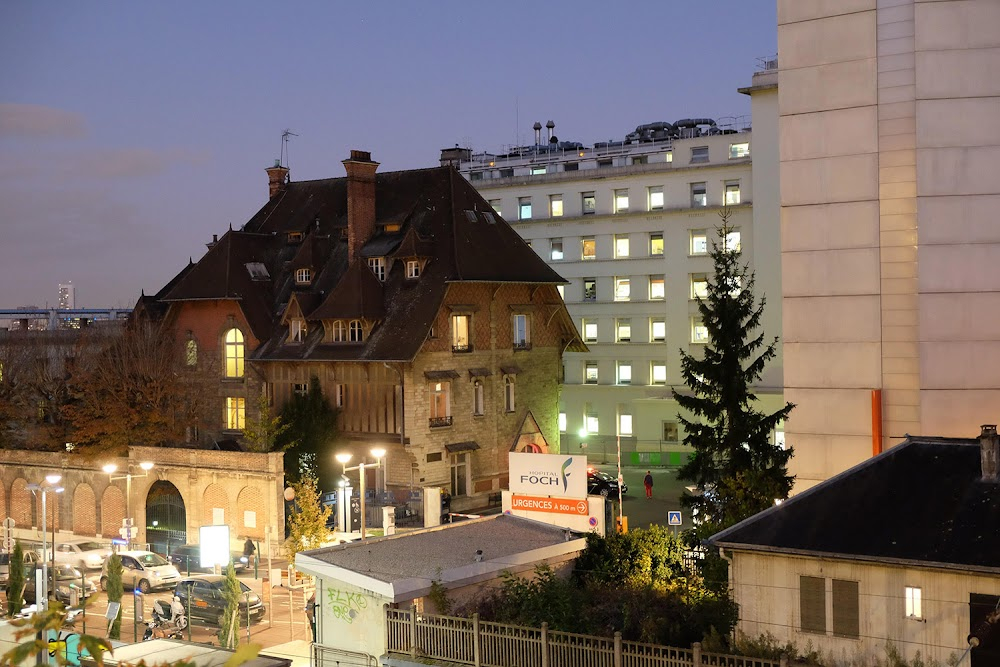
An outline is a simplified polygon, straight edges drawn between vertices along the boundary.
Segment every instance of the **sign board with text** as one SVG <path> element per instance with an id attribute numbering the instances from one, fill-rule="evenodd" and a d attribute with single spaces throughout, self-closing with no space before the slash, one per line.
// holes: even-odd
<path id="1" fill-rule="evenodd" d="M 522 517 L 538 522 L 571 530 L 583 534 L 593 532 L 605 536 L 610 515 L 607 510 L 611 506 L 603 496 L 587 496 L 580 498 L 571 498 L 512 493 L 508 490 L 502 490 L 501 506 L 505 514 Z"/>
<path id="2" fill-rule="evenodd" d="M 589 516 L 589 505 L 587 499 L 576 499 L 552 497 L 541 497 L 512 494 L 510 509 L 549 513 L 577 515 L 584 516 Z"/>
<path id="3" fill-rule="evenodd" d="M 585 498 L 587 494 L 587 457 L 581 456 L 511 452 L 509 456 L 509 488 L 512 493 L 533 496 L 554 496 L 572 498 Z"/>

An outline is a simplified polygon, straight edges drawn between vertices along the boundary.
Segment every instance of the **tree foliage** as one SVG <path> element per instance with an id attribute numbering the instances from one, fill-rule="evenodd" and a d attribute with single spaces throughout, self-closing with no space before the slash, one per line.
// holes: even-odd
<path id="1" fill-rule="evenodd" d="M 220 644 L 223 648 L 234 649 L 239 645 L 239 621 L 239 603 L 241 595 L 241 588 L 232 563 L 230 561 L 226 570 L 226 577 L 222 586 L 222 594 L 225 604 L 218 633 Z"/>
<path id="2" fill-rule="evenodd" d="M 698 515 L 707 521 L 705 530 L 712 532 L 748 517 L 773 505 L 775 499 L 787 498 L 794 480 L 786 471 L 793 450 L 779 448 L 770 442 L 770 434 L 795 406 L 790 403 L 768 415 L 754 407 L 757 398 L 752 389 L 766 365 L 776 354 L 777 338 L 765 345 L 763 332 L 757 333 L 766 301 L 764 297 L 755 305 L 754 274 L 742 262 L 739 248 L 727 248 L 729 210 L 724 210 L 718 231 L 719 242 L 713 242 L 710 253 L 714 266 L 705 297 L 697 299 L 699 313 L 709 335 L 702 359 L 681 350 L 681 372 L 689 393 L 673 392 L 673 396 L 690 417 L 680 414 L 678 418 L 686 432 L 684 443 L 692 448 L 693 454 L 679 472 L 679 479 L 692 481 L 702 493 L 682 497 L 682 503 L 697 510 Z"/>
<path id="3" fill-rule="evenodd" d="M 337 412 L 326 400 L 319 379 L 314 376 L 310 380 L 308 391 L 304 395 L 294 394 L 283 408 L 279 419 L 290 427 L 276 437 L 277 449 L 285 449 L 285 478 L 293 482 L 309 477 L 318 478 L 319 474 L 318 463 L 319 454 L 326 451 L 337 435 Z"/>
<path id="4" fill-rule="evenodd" d="M 123 581 L 122 583 L 123 568 L 121 558 L 118 553 L 113 553 L 108 557 L 107 572 L 107 583 L 106 585 L 108 602 L 116 602 L 121 603 L 124 594 Z M 122 616 L 121 608 L 119 606 L 119 612 L 112 624 L 108 636 L 112 639 L 120 639 Z"/>
<path id="5" fill-rule="evenodd" d="M 83 350 L 78 332 L 60 330 L 56 331 L 18 331 L 4 333 L 0 338 L 0 445 L 5 448 L 55 450 L 63 448 L 69 426 L 66 407 L 70 400 L 68 380 L 70 367 Z"/>
<path id="6" fill-rule="evenodd" d="M 289 430 L 291 425 L 284 422 L 281 415 L 272 415 L 270 402 L 264 387 L 258 396 L 255 416 L 247 417 L 243 434 L 243 438 L 246 442 L 248 451 L 255 452 L 270 452 L 277 450 L 279 440 L 284 433 Z M 296 442 L 290 441 L 282 445 L 283 450 L 293 446 Z"/>
<path id="7" fill-rule="evenodd" d="M 19 612 L 24 605 L 24 600 L 23 596 L 25 583 L 24 552 L 20 540 L 16 540 L 14 548 L 10 556 L 9 563 L 7 591 L 7 616 L 13 616 Z"/>
<path id="8" fill-rule="evenodd" d="M 292 484 L 295 494 L 295 510 L 287 519 L 289 534 L 286 544 L 292 562 L 297 552 L 318 548 L 330 539 L 330 532 L 326 525 L 333 508 L 321 504 L 316 477 L 306 476 L 298 482 Z"/>

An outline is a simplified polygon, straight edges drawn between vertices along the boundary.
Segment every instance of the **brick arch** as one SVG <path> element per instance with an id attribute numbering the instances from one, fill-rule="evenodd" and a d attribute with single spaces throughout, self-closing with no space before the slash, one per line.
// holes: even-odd
<path id="1" fill-rule="evenodd" d="M 80 483 L 75 488 L 72 501 L 72 525 L 73 533 L 78 535 L 97 536 L 96 496 L 92 487 L 86 483 Z"/>
<path id="2" fill-rule="evenodd" d="M 214 525 L 215 521 L 213 509 L 220 508 L 224 511 L 223 523 L 230 524 L 232 521 L 232 517 L 229 499 L 228 495 L 223 487 L 219 484 L 214 483 L 206 487 L 203 496 L 203 506 L 202 525 Z"/>
<path id="3" fill-rule="evenodd" d="M 246 486 L 238 493 L 236 516 L 236 524 L 241 537 L 248 536 L 254 538 L 262 539 L 265 534 L 265 506 L 262 492 L 257 486 Z M 247 512 L 254 512 L 255 526 L 246 526 Z"/>
<path id="4" fill-rule="evenodd" d="M 125 517 L 126 509 L 125 494 L 121 489 L 110 484 L 103 493 L 101 503 L 101 536 L 111 538 L 120 537 L 119 531 Z"/>
<path id="5" fill-rule="evenodd" d="M 27 484 L 26 480 L 22 478 L 18 478 L 13 483 L 11 488 L 10 509 L 10 515 L 15 521 L 15 526 L 21 528 L 29 528 L 34 525 L 33 520 L 34 516 L 33 507 L 33 500 L 31 492 L 26 488 Z"/>

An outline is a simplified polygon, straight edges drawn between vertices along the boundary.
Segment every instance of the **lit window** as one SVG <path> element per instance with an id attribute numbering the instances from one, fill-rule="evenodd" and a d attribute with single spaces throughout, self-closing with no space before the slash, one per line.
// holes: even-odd
<path id="1" fill-rule="evenodd" d="M 650 233 L 649 242 L 650 240 L 649 249 L 650 256 L 662 256 L 664 253 L 663 237 L 662 233 Z"/>
<path id="2" fill-rule="evenodd" d="M 597 284 L 595 278 L 583 278 L 583 301 L 596 301 L 597 295 Z"/>
<path id="3" fill-rule="evenodd" d="M 596 240 L 592 237 L 582 239 L 581 248 L 581 256 L 583 260 L 592 260 L 596 258 Z"/>
<path id="4" fill-rule="evenodd" d="M 226 430 L 243 430 L 245 427 L 245 399 L 241 397 L 226 397 Z"/>
<path id="5" fill-rule="evenodd" d="M 662 385 L 666 383 L 666 363 L 658 361 L 651 362 L 651 384 L 656 385 Z"/>
<path id="6" fill-rule="evenodd" d="M 530 197 L 522 197 L 518 199 L 518 220 L 529 220 L 532 216 L 532 205 Z"/>
<path id="7" fill-rule="evenodd" d="M 619 417 L 619 435 L 628 436 L 632 435 L 632 414 L 621 414 Z"/>
<path id="8" fill-rule="evenodd" d="M 370 268 L 378 279 L 380 282 L 385 280 L 385 257 L 373 257 L 368 259 L 368 263 Z"/>
<path id="9" fill-rule="evenodd" d="M 434 383 L 431 387 L 430 414 L 431 426 L 443 426 L 451 424 L 450 401 L 450 383 L 449 381 Z"/>
<path id="10" fill-rule="evenodd" d="M 617 380 L 618 384 L 626 385 L 631 384 L 632 376 L 632 367 L 631 362 L 618 362 L 617 369 L 618 367 L 618 378 Z"/>
<path id="11" fill-rule="evenodd" d="M 307 324 L 305 320 L 297 318 L 290 320 L 290 341 L 296 343 L 302 343 L 305 339 L 307 335 Z"/>
<path id="12" fill-rule="evenodd" d="M 501 199 L 493 199 L 488 202 L 493 209 L 497 215 L 502 215 L 501 210 Z"/>
<path id="13" fill-rule="evenodd" d="M 628 235 L 615 235 L 615 254 L 616 258 L 628 258 L 630 250 L 629 243 L 629 239 Z"/>
<path id="14" fill-rule="evenodd" d="M 308 268 L 301 268 L 296 270 L 295 277 L 295 282 L 298 284 L 309 284 L 311 281 L 311 270 Z"/>
<path id="15" fill-rule="evenodd" d="M 586 384 L 598 384 L 598 365 L 596 361 L 589 361 L 585 363 L 585 371 L 584 380 Z"/>
<path id="16" fill-rule="evenodd" d="M 558 425 L 560 433 L 565 433 L 567 430 L 567 416 L 565 412 L 558 412 Z"/>
<path id="17" fill-rule="evenodd" d="M 663 342 L 665 339 L 665 319 L 661 317 L 659 318 L 650 318 L 650 342 Z"/>
<path id="18" fill-rule="evenodd" d="M 691 147 L 691 158 L 690 162 L 693 164 L 698 163 L 705 163 L 709 162 L 709 148 L 705 145 L 700 147 Z"/>
<path id="19" fill-rule="evenodd" d="M 599 433 L 599 419 L 597 415 L 593 413 L 588 412 L 585 417 L 586 427 L 587 432 L 593 434 Z"/>
<path id="20" fill-rule="evenodd" d="M 563 205 L 562 194 L 558 195 L 549 195 L 549 201 L 550 217 L 563 217 Z"/>
<path id="21" fill-rule="evenodd" d="M 664 206 L 664 198 L 662 186 L 654 186 L 648 188 L 648 210 L 653 211 L 662 210 Z"/>
<path id="22" fill-rule="evenodd" d="M 505 412 L 515 412 L 514 379 L 511 375 L 504 378 L 505 398 Z"/>
<path id="23" fill-rule="evenodd" d="M 741 232 L 737 230 L 738 231 L 731 231 L 726 234 L 725 245 L 725 250 L 729 252 L 741 252 Z"/>
<path id="24" fill-rule="evenodd" d="M 705 230 L 692 230 L 690 234 L 690 255 L 702 255 L 707 254 L 708 248 L 708 242 Z"/>
<path id="25" fill-rule="evenodd" d="M 186 342 L 185 356 L 187 366 L 196 366 L 198 358 L 198 346 L 196 340 L 191 339 Z"/>
<path id="26" fill-rule="evenodd" d="M 563 240 L 561 239 L 552 239 L 550 242 L 550 260 L 557 261 L 563 259 Z"/>
<path id="27" fill-rule="evenodd" d="M 460 315 L 453 315 L 451 318 L 452 340 L 452 350 L 455 352 L 468 352 L 472 351 L 470 339 L 470 316 L 462 314 Z"/>
<path id="28" fill-rule="evenodd" d="M 907 586 L 905 589 L 905 615 L 910 618 L 922 618 L 922 588 Z"/>
<path id="29" fill-rule="evenodd" d="M 631 342 L 631 318 L 616 318 L 616 342 Z"/>
<path id="30" fill-rule="evenodd" d="M 741 203 L 740 186 L 740 181 L 727 181 L 725 184 L 725 204 L 730 205 L 735 205 Z"/>
<path id="31" fill-rule="evenodd" d="M 513 345 L 514 349 L 530 349 L 530 330 L 528 318 L 527 314 L 514 314 L 513 319 Z"/>
<path id="32" fill-rule="evenodd" d="M 360 320 L 351 320 L 349 323 L 349 338 L 350 342 L 363 342 L 363 329 Z"/>
<path id="33" fill-rule="evenodd" d="M 335 320 L 332 325 L 332 336 L 333 342 L 347 342 L 347 328 L 345 324 L 342 320 Z"/>
<path id="34" fill-rule="evenodd" d="M 666 164 L 667 163 L 672 163 L 673 159 L 672 151 L 669 151 L 664 154 Z"/>
<path id="35" fill-rule="evenodd" d="M 663 276 L 650 276 L 649 281 L 649 300 L 663 300 L 665 297 L 665 280 Z"/>
<path id="36" fill-rule="evenodd" d="M 545 166 L 533 166 L 530 170 L 531 175 L 543 175 L 546 173 L 547 169 Z"/>
<path id="37" fill-rule="evenodd" d="M 663 440 L 669 442 L 675 442 L 679 441 L 679 426 L 677 422 L 669 421 L 662 422 L 663 432 Z"/>
<path id="38" fill-rule="evenodd" d="M 474 391 L 474 397 L 473 414 L 479 416 L 484 415 L 484 386 L 482 381 L 477 379 L 474 383 L 473 387 Z"/>
<path id="39" fill-rule="evenodd" d="M 584 341 L 590 343 L 597 342 L 598 338 L 598 325 L 596 320 L 592 320 L 584 319 L 582 325 Z"/>
<path id="40" fill-rule="evenodd" d="M 244 336 L 239 329 L 234 328 L 227 331 L 224 338 L 225 342 L 225 377 L 230 378 L 240 378 L 244 377 L 245 349 Z"/>
<path id="41" fill-rule="evenodd" d="M 706 274 L 692 274 L 690 279 L 691 281 L 691 299 L 701 298 L 704 299 L 708 297 L 708 283 Z"/>
<path id="42" fill-rule="evenodd" d="M 614 277 L 615 291 L 615 301 L 630 301 L 630 278 L 624 277 Z"/>
<path id="43" fill-rule="evenodd" d="M 745 143 L 738 143 L 730 144 L 729 159 L 737 159 L 747 157 L 750 155 L 750 148 L 749 143 L 743 142 Z"/>
<path id="44" fill-rule="evenodd" d="M 703 207 L 707 206 L 707 194 L 706 185 L 704 182 L 690 183 L 691 201 L 691 207 Z"/>
<path id="45" fill-rule="evenodd" d="M 627 189 L 618 189 L 614 191 L 614 213 L 624 213 L 629 211 L 629 195 Z"/>
<path id="46" fill-rule="evenodd" d="M 582 215 L 593 214 L 596 212 L 596 197 L 594 192 L 586 192 L 582 194 Z"/>
<path id="47" fill-rule="evenodd" d="M 406 265 L 406 277 L 409 279 L 417 279 L 420 275 L 420 265 L 419 261 L 415 260 L 407 260 Z"/>
<path id="48" fill-rule="evenodd" d="M 707 327 L 700 319 L 692 319 L 691 324 L 691 343 L 709 343 L 709 335 Z"/>

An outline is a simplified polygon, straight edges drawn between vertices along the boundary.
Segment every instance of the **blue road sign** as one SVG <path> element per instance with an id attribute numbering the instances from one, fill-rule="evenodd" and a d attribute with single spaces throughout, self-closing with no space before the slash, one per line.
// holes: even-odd
<path id="1" fill-rule="evenodd" d="M 668 526 L 682 526 L 682 516 L 681 511 L 668 511 Z"/>

